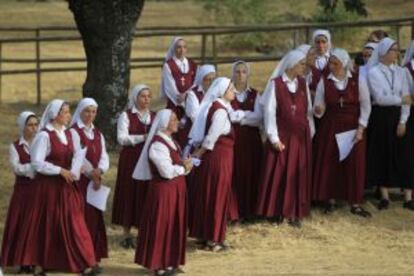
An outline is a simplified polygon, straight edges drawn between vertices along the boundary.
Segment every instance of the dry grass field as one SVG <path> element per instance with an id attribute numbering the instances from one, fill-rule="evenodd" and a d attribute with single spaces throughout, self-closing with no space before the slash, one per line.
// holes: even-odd
<path id="1" fill-rule="evenodd" d="M 414 275 L 414 213 L 402 209 L 400 201 L 392 202 L 390 210 L 379 212 L 375 209 L 375 200 L 368 200 L 364 206 L 373 213 L 373 218 L 365 220 L 351 216 L 346 206 L 331 216 L 324 215 L 318 210 L 313 211 L 311 217 L 305 220 L 303 228 L 299 230 L 290 228 L 285 224 L 277 228 L 263 222 L 246 226 L 230 226 L 227 239 L 234 249 L 224 253 L 216 254 L 197 250 L 190 239 L 188 243 L 187 264 L 184 268 L 186 275 L 366 275 Z M 16 138 L 17 132 L 15 121 L 17 114 L 24 109 L 32 109 L 40 114 L 41 108 L 32 104 L 35 99 L 35 77 L 31 75 L 3 76 L 3 103 L 0 107 L 0 236 L 2 236 L 5 218 L 14 178 L 8 166 L 8 144 Z M 44 3 L 36 3 L 28 1 L 0 0 L 0 26 L 60 26 L 73 25 L 72 17 L 64 1 L 51 1 Z M 192 2 L 179 2 L 175 3 L 147 2 L 140 22 L 140 26 L 163 25 L 198 25 L 212 23 L 201 20 L 203 11 L 200 7 Z M 122 230 L 109 224 L 110 218 L 110 210 L 106 214 L 110 248 L 110 259 L 103 261 L 104 275 L 148 275 L 147 271 L 133 263 L 134 252 L 121 249 L 118 244 Z M 50 73 L 42 76 L 43 96 L 44 102 L 57 96 L 75 103 L 81 96 L 81 86 L 85 77 L 85 73 L 75 72 L 73 73 Z M 414 15 L 414 0 L 366 0 L 372 18 L 388 18 Z M 156 38 L 134 41 L 133 57 L 154 56 L 163 56 L 171 38 Z M 84 55 L 81 43 L 76 42 L 68 43 L 46 43 L 42 49 L 42 57 L 80 57 Z M 146 82 L 153 88 L 155 97 L 158 93 L 160 68 L 149 70 L 134 70 L 131 75 L 131 83 Z M 252 85 L 260 89 L 265 83 L 274 66 L 273 62 L 252 64 Z M 34 58 L 34 45 L 30 44 L 3 46 L 3 57 Z M 290 1 L 298 6 L 297 13 L 308 14 L 315 8 L 316 0 Z M 113 188 L 115 180 L 117 163 L 117 153 L 111 153 L 111 168 L 104 181 Z M 276 6 L 281 7 L 274 12 L 282 13 L 293 8 L 289 1 L 274 0 Z M 188 37 L 190 51 L 199 51 L 199 37 Z M 353 38 L 352 42 L 341 42 L 341 46 L 359 47 L 362 41 L 356 42 Z M 220 74 L 228 76 L 230 65 L 221 65 L 219 69 Z M 403 45 L 408 44 L 408 30 L 403 29 L 401 34 Z M 3 65 L 3 68 L 27 68 L 29 66 Z M 194 14 L 183 18 L 182 14 Z M 9 34 L 0 33 L 1 38 Z M 13 274 L 14 268 L 7 271 Z"/>

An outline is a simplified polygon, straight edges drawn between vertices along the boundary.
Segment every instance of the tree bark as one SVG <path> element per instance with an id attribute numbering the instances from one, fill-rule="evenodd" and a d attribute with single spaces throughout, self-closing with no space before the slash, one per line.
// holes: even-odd
<path id="1" fill-rule="evenodd" d="M 82 38 L 87 60 L 87 74 L 85 82 L 83 86 L 83 97 L 93 97 L 98 103 L 99 109 L 96 124 L 101 130 L 107 139 L 108 148 L 115 148 L 116 144 L 116 122 L 119 114 L 124 108 L 127 102 L 130 77 L 130 58 L 133 35 L 137 21 L 141 13 L 145 0 L 68 0 L 69 4 L 69 8 L 72 12 L 78 29 Z"/>

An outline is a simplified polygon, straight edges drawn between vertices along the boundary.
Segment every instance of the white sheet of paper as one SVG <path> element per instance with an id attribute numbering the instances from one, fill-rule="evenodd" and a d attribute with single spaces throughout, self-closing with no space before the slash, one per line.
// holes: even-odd
<path id="1" fill-rule="evenodd" d="M 336 141 L 338 146 L 339 154 L 339 160 L 340 162 L 347 158 L 347 157 L 350 153 L 354 145 L 354 140 L 356 133 L 356 129 L 352 130 L 351 130 L 344 132 L 335 134 Z"/>
<path id="2" fill-rule="evenodd" d="M 75 152 L 72 162 L 72 164 L 71 173 L 75 176 L 75 180 L 79 180 L 80 179 L 81 169 L 83 164 L 86 157 L 87 148 L 86 147 L 84 148 L 79 150 Z"/>
<path id="3" fill-rule="evenodd" d="M 102 185 L 101 186 L 99 190 L 94 190 L 93 187 L 93 183 L 94 182 L 90 181 L 87 188 L 87 203 L 93 206 L 102 211 L 106 210 L 107 201 L 110 191 L 110 187 Z"/>

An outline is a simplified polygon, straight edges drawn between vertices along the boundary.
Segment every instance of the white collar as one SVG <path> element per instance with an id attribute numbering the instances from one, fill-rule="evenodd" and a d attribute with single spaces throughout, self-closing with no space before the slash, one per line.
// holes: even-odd
<path id="1" fill-rule="evenodd" d="M 181 60 L 182 59 L 178 59 L 174 54 L 173 59 L 175 62 L 183 63 L 185 63 L 183 64 L 188 63 L 188 61 L 186 57 L 185 57 Z"/>
<path id="2" fill-rule="evenodd" d="M 46 123 L 48 124 L 44 127 L 48 130 L 51 131 L 61 132 L 63 133 L 66 129 L 65 125 L 64 127 L 63 125 L 61 130 L 59 130 L 55 129 L 51 123 Z"/>
<path id="3" fill-rule="evenodd" d="M 336 82 L 339 82 L 344 81 L 349 78 L 352 78 L 352 74 L 348 69 L 346 76 L 346 78 L 342 80 L 340 80 L 336 77 L 335 77 L 333 73 L 330 73 L 327 78 L 332 80 Z"/>
<path id="4" fill-rule="evenodd" d="M 27 139 L 26 141 L 22 135 L 19 139 L 19 145 L 23 145 L 22 144 L 25 146 L 29 147 L 29 142 L 28 144 Z"/>
<path id="5" fill-rule="evenodd" d="M 318 59 L 323 58 L 329 58 L 330 57 L 330 53 L 328 50 L 325 54 L 321 55 L 317 55 L 317 58 L 320 58 Z"/>
<path id="6" fill-rule="evenodd" d="M 391 65 L 386 65 L 381 62 L 379 64 L 380 68 L 391 70 L 395 70 L 396 66 L 394 63 L 390 64 Z"/>
<path id="7" fill-rule="evenodd" d="M 176 145 L 172 139 L 173 138 L 169 136 L 162 132 L 163 131 L 158 131 L 157 134 L 159 136 L 162 138 L 175 150 L 177 149 Z"/>
<path id="8" fill-rule="evenodd" d="M 286 82 L 289 83 L 293 83 L 291 82 L 297 83 L 297 77 L 292 80 L 288 77 L 286 73 L 283 73 L 282 77 L 282 81 L 286 83 Z"/>
<path id="9" fill-rule="evenodd" d="M 144 112 L 139 111 L 134 104 L 133 107 L 132 106 L 131 111 L 133 114 L 137 114 L 142 117 L 147 115 L 151 112 L 150 111 L 149 109 Z"/>
<path id="10" fill-rule="evenodd" d="M 82 129 L 83 128 L 89 130 L 93 130 L 95 128 L 93 122 L 90 127 L 88 127 L 84 124 L 82 120 L 79 120 L 77 123 L 78 127 Z"/>

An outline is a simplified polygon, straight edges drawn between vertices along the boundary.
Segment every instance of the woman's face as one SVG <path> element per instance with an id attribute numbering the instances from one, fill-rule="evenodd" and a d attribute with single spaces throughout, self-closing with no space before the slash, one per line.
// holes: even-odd
<path id="1" fill-rule="evenodd" d="M 243 84 L 241 85 L 247 84 L 248 76 L 248 70 L 247 65 L 243 63 L 240 63 L 236 65 L 234 72 L 234 81 L 238 84 Z"/>
<path id="2" fill-rule="evenodd" d="M 70 108 L 68 104 L 64 103 L 61 108 L 57 116 L 54 120 L 54 121 L 60 125 L 68 125 L 71 119 Z"/>
<path id="3" fill-rule="evenodd" d="M 169 122 L 167 126 L 167 131 L 169 131 L 171 133 L 176 133 L 178 131 L 178 127 L 179 123 L 178 119 L 175 113 L 173 112 L 172 111 Z"/>
<path id="4" fill-rule="evenodd" d="M 301 60 L 295 65 L 295 66 L 290 69 L 292 73 L 295 77 L 298 76 L 303 76 L 305 74 L 306 64 L 306 58 L 305 58 Z"/>
<path id="5" fill-rule="evenodd" d="M 149 108 L 151 101 L 151 91 L 148 89 L 143 89 L 136 98 L 136 105 L 139 110 L 144 110 Z"/>
<path id="6" fill-rule="evenodd" d="M 338 76 L 345 72 L 344 71 L 344 70 L 342 62 L 336 57 L 335 56 L 331 56 L 329 60 L 329 68 L 332 73 L 336 76 Z"/>
<path id="7" fill-rule="evenodd" d="M 212 72 L 210 73 L 205 76 L 204 77 L 202 81 L 202 86 L 204 91 L 207 91 L 208 89 L 209 88 L 216 77 L 216 73 L 214 72 Z"/>
<path id="8" fill-rule="evenodd" d="M 391 46 L 387 53 L 387 54 L 383 55 L 381 59 L 387 63 L 391 64 L 396 62 L 398 58 L 400 53 L 399 46 L 398 44 L 393 44 L 395 45 Z"/>
<path id="9" fill-rule="evenodd" d="M 34 137 L 35 133 L 36 134 L 38 127 L 38 121 L 37 117 L 31 116 L 26 122 L 24 130 L 24 136 L 30 138 Z"/>
<path id="10" fill-rule="evenodd" d="M 92 124 L 94 121 L 96 117 L 97 113 L 97 107 L 95 106 L 86 106 L 82 111 L 80 115 L 80 117 L 83 123 L 88 126 Z"/>
<path id="11" fill-rule="evenodd" d="M 179 59 L 180 59 L 186 56 L 187 52 L 187 46 L 185 41 L 184 40 L 180 40 L 176 43 L 175 48 L 175 56 Z"/>
<path id="12" fill-rule="evenodd" d="M 315 43 L 315 47 L 318 55 L 324 55 L 328 50 L 328 41 L 326 37 L 321 35 L 320 35 L 316 37 L 314 43 Z"/>
<path id="13" fill-rule="evenodd" d="M 224 99 L 228 102 L 230 102 L 234 100 L 235 98 L 235 88 L 233 84 L 234 83 L 230 83 L 229 87 L 228 88 L 223 96 L 223 100 Z"/>

